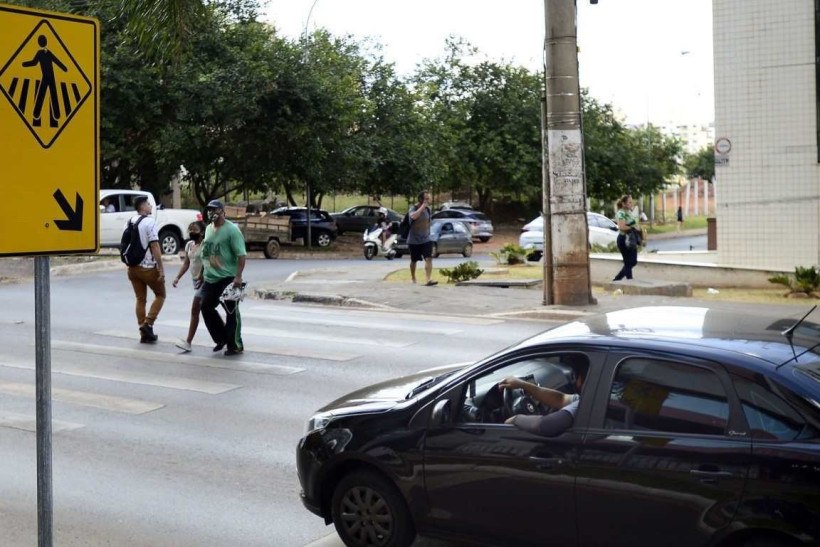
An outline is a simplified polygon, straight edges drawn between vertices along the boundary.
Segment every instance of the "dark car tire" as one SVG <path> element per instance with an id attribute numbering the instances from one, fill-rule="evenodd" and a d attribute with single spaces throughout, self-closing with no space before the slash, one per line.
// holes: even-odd
<path id="1" fill-rule="evenodd" d="M 404 253 L 398 252 L 396 252 L 394 256 L 394 258 L 398 259 L 402 258 L 403 254 Z"/>
<path id="2" fill-rule="evenodd" d="M 473 246 L 472 244 L 468 244 L 463 248 L 462 253 L 463 257 L 467 258 L 472 256 L 473 250 Z"/>
<path id="3" fill-rule="evenodd" d="M 483 243 L 484 243 L 488 242 L 491 238 L 492 237 L 479 237 L 479 241 Z"/>
<path id="4" fill-rule="evenodd" d="M 332 242 L 333 238 L 329 232 L 323 230 L 317 233 L 314 237 L 314 243 L 321 248 L 325 248 L 330 246 Z"/>
<path id="5" fill-rule="evenodd" d="M 431 256 L 434 258 L 438 258 L 440 255 L 439 251 L 438 253 L 438 248 L 436 243 L 432 243 L 431 252 Z"/>
<path id="6" fill-rule="evenodd" d="M 264 249 L 264 256 L 268 259 L 274 259 L 278 258 L 280 250 L 280 245 L 278 241 L 274 239 L 270 239 L 267 243 Z"/>
<path id="7" fill-rule="evenodd" d="M 363 250 L 364 257 L 368 260 L 372 260 L 375 257 L 376 253 L 376 249 L 374 246 L 370 245 L 366 245 Z"/>
<path id="8" fill-rule="evenodd" d="M 168 229 L 165 229 L 159 232 L 159 244 L 162 255 L 173 255 L 178 254 L 182 246 L 181 238 L 173 231 Z"/>
<path id="9" fill-rule="evenodd" d="M 409 547 L 415 539 L 416 532 L 405 501 L 394 485 L 382 476 L 371 471 L 356 471 L 342 478 L 334 491 L 331 506 L 332 518 L 338 534 L 346 546 L 365 547 L 375 546 L 382 547 Z"/>

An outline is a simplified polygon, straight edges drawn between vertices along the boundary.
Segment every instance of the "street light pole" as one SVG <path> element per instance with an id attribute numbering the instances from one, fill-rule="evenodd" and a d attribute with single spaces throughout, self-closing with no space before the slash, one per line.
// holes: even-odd
<path id="1" fill-rule="evenodd" d="M 545 0 L 545 28 L 546 147 L 544 153 L 549 173 L 549 208 L 544 227 L 551 235 L 552 259 L 553 305 L 586 305 L 594 302 L 591 291 L 588 244 L 588 234 L 580 94 L 578 67 L 575 0 Z"/>
<path id="2" fill-rule="evenodd" d="M 311 185 L 309 179 L 306 184 L 306 236 L 308 249 L 312 249 L 311 213 Z M 314 8 L 318 1 L 319 0 L 314 0 L 309 11 L 305 24 L 304 33 L 304 44 L 303 63 L 307 69 L 308 53 L 308 32 L 309 22 Z"/>

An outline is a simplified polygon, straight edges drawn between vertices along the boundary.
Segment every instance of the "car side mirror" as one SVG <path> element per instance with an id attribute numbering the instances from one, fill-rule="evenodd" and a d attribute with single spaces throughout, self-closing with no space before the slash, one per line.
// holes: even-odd
<path id="1" fill-rule="evenodd" d="M 436 402 L 431 413 L 431 425 L 443 425 L 450 422 L 451 416 L 451 407 L 449 399 L 444 399 Z"/>

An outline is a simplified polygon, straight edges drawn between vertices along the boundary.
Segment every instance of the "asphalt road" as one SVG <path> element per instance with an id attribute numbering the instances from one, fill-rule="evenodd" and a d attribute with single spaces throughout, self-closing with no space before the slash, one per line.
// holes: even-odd
<path id="1" fill-rule="evenodd" d="M 339 396 L 367 384 L 438 365 L 477 359 L 547 327 L 544 323 L 505 321 L 494 318 L 416 315 L 303 306 L 267 301 L 246 300 L 241 309 L 246 352 L 237 359 L 212 353 L 207 333 L 202 325 L 191 354 L 181 354 L 171 343 L 187 331 L 191 293 L 189 284 L 172 289 L 155 329 L 161 340 L 155 345 L 139 345 L 131 289 L 122 270 L 51 279 L 51 337 L 53 381 L 54 538 L 58 546 L 135 545 L 144 546 L 268 546 L 339 545 L 328 526 L 300 506 L 294 458 L 296 445 L 312 412 Z M 33 546 L 37 538 L 34 412 L 34 289 L 30 283 L 0 286 L 0 340 L 0 453 L 4 454 L 0 485 L 0 526 L 3 546 Z M 296 268 L 318 268 L 328 261 L 287 261 L 251 260 L 245 275 L 250 280 L 283 281 Z"/>

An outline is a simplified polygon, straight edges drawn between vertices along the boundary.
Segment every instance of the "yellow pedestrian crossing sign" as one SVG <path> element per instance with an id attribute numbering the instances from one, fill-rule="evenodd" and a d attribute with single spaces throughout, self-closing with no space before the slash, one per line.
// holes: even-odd
<path id="1" fill-rule="evenodd" d="M 49 21 L 43 18 L 36 26 L 21 46 L 0 70 L 0 88 L 39 143 L 46 149 L 50 146 L 91 94 L 92 85 Z"/>
<path id="2" fill-rule="evenodd" d="M 3 202 L 10 226 L 14 226 L 15 237 L 0 237 L 0 255 L 55 254 L 95 252 L 99 249 L 99 233 L 99 23 L 96 19 L 0 4 L 0 177 L 3 181 Z"/>

